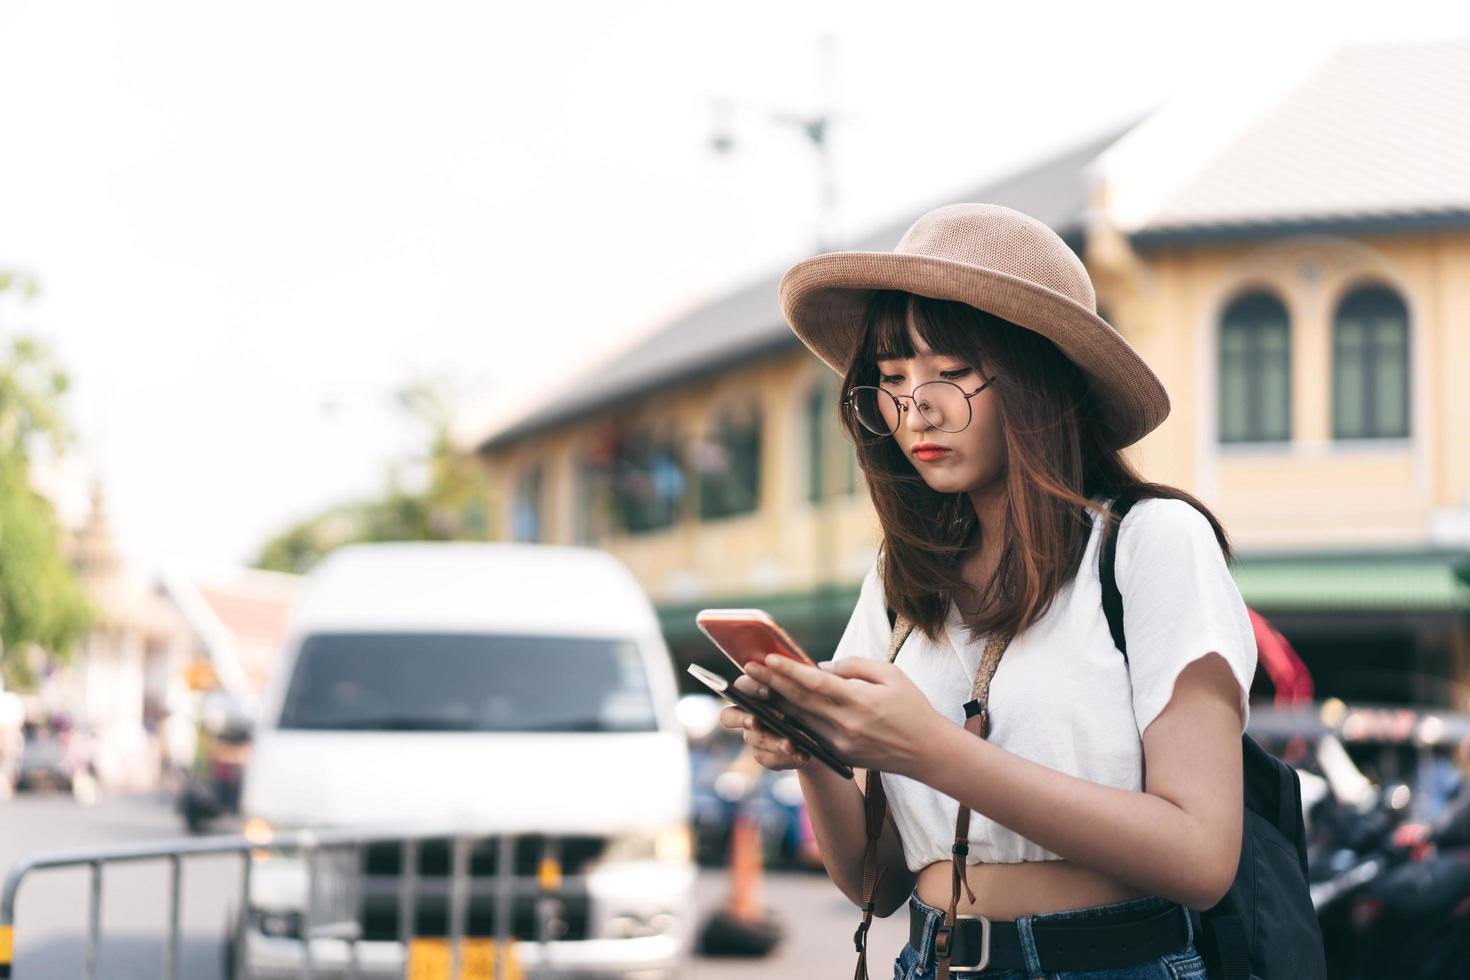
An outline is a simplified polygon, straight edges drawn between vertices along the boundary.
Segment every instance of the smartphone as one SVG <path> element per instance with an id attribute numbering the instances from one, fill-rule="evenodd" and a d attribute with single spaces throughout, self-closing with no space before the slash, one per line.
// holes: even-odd
<path id="1" fill-rule="evenodd" d="M 696 664 L 690 664 L 687 671 L 713 691 L 754 716 L 762 727 L 790 739 L 796 747 L 822 762 L 834 771 L 848 779 L 854 778 L 853 769 L 839 758 L 833 748 L 820 736 L 803 725 L 799 719 L 788 715 L 759 698 L 748 696 L 723 677 Z"/>
<path id="2" fill-rule="evenodd" d="M 811 666 L 817 665 L 764 610 L 756 609 L 712 609 L 701 610 L 696 616 L 696 624 L 733 663 L 743 671 L 750 661 L 763 662 L 766 655 L 774 652 Z"/>

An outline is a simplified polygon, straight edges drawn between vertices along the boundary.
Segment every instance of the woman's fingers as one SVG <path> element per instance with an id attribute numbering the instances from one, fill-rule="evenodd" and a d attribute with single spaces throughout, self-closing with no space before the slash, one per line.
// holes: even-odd
<path id="1" fill-rule="evenodd" d="M 808 757 L 787 738 L 763 727 L 753 715 L 738 708 L 728 706 L 721 711 L 720 722 L 726 728 L 742 730 L 743 739 L 756 754 L 758 762 L 767 768 L 778 769 L 792 768 L 805 763 Z"/>
<path id="2" fill-rule="evenodd" d="M 805 753 L 800 752 L 788 739 L 760 728 L 746 733 L 746 740 L 755 752 L 757 761 L 767 768 L 778 769 L 789 769 L 803 764 L 806 760 Z"/>
<path id="3" fill-rule="evenodd" d="M 751 748 L 762 766 L 772 769 L 789 769 L 804 765 L 809 759 L 805 752 L 800 751 L 790 740 L 761 726 L 752 714 L 734 706 L 725 706 L 719 716 L 721 727 L 742 731 L 743 739 Z"/>
<path id="4" fill-rule="evenodd" d="M 831 713 L 840 706 L 840 701 L 832 695 L 840 693 L 837 686 L 842 679 L 829 676 L 819 669 L 776 655 L 776 659 L 765 664 L 753 663 L 747 665 L 745 672 L 759 682 L 766 683 L 774 693 L 796 706 L 823 715 Z"/>
<path id="5" fill-rule="evenodd" d="M 733 685 L 743 693 L 754 696 L 764 698 L 769 697 L 769 689 L 753 677 L 744 673 L 734 679 Z"/>
<path id="6" fill-rule="evenodd" d="M 745 734 L 745 740 L 754 748 L 762 748 L 770 746 L 780 741 L 781 737 L 764 728 L 751 713 L 732 706 L 727 706 L 721 710 L 720 722 L 723 727 L 732 729 L 743 730 Z"/>

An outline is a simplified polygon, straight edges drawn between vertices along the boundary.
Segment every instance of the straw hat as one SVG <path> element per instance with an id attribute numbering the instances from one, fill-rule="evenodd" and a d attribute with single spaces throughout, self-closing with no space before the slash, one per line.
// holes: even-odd
<path id="1" fill-rule="evenodd" d="M 1083 371 L 1099 394 L 1110 443 L 1120 448 L 1134 443 L 1162 422 L 1170 410 L 1168 395 L 1156 375 L 1114 328 L 1097 314 L 1094 289 L 1083 263 L 1061 238 L 1045 224 L 1018 211 L 995 204 L 965 203 L 942 206 L 922 216 L 909 228 L 892 252 L 839 252 L 820 254 L 797 263 L 784 274 L 779 287 L 780 304 L 792 330 L 827 366 L 844 375 L 859 338 L 868 299 L 874 289 L 901 290 L 932 298 L 963 302 L 1048 337 Z"/>

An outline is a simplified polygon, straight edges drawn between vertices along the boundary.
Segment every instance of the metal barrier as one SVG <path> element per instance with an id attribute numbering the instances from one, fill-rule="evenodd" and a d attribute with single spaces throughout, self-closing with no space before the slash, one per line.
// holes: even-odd
<path id="1" fill-rule="evenodd" d="M 397 848 L 396 934 L 403 947 L 403 976 L 410 977 L 416 928 L 421 887 L 419 871 L 425 844 L 448 842 L 448 978 L 463 979 L 471 889 L 471 854 L 474 844 L 494 841 L 494 980 L 509 980 L 513 896 L 530 892 L 537 894 L 536 941 L 543 944 L 554 938 L 547 933 L 567 925 L 560 919 L 562 888 L 561 838 L 541 833 L 504 833 L 299 831 L 272 834 L 268 839 L 226 836 L 184 839 L 85 851 L 57 851 L 24 858 L 9 871 L 0 894 L 0 980 L 12 978 L 16 895 L 25 876 L 43 869 L 86 867 L 90 869 L 87 939 L 83 978 L 96 980 L 101 936 L 101 907 L 104 865 L 164 859 L 169 865 L 168 929 L 164 949 L 164 977 L 179 980 L 182 870 L 185 857 L 237 854 L 243 859 L 237 921 L 234 925 L 234 975 L 242 979 L 250 976 L 248 932 L 250 927 L 252 874 L 264 855 L 299 854 L 305 863 L 306 889 L 300 920 L 302 959 L 299 977 L 312 980 L 315 967 L 311 939 L 328 938 L 348 943 L 347 977 L 359 977 L 359 946 L 363 937 L 363 882 L 367 876 L 364 861 L 369 847 L 382 854 L 385 848 Z M 350 877 L 352 922 L 345 924 L 314 923 L 320 900 L 320 857 L 331 852 L 346 852 L 356 869 Z M 534 876 L 517 874 L 518 843 L 542 844 Z"/>

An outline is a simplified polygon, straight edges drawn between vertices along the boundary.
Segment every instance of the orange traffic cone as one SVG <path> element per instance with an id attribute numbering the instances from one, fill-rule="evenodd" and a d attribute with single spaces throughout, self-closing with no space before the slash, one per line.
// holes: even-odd
<path id="1" fill-rule="evenodd" d="M 728 903 L 729 915 L 743 922 L 754 922 L 763 918 L 761 892 L 763 865 L 759 824 L 743 810 L 736 815 L 732 830 L 730 862 L 730 881 L 731 887 Z"/>
<path id="2" fill-rule="evenodd" d="M 714 956 L 765 956 L 776 946 L 783 933 L 762 903 L 763 856 L 759 824 L 747 806 L 741 805 L 737 810 L 732 826 L 729 865 L 730 891 L 724 906 L 710 917 L 700 935 L 699 948 L 702 954 Z M 742 758 L 731 768 L 739 768 Z"/>

